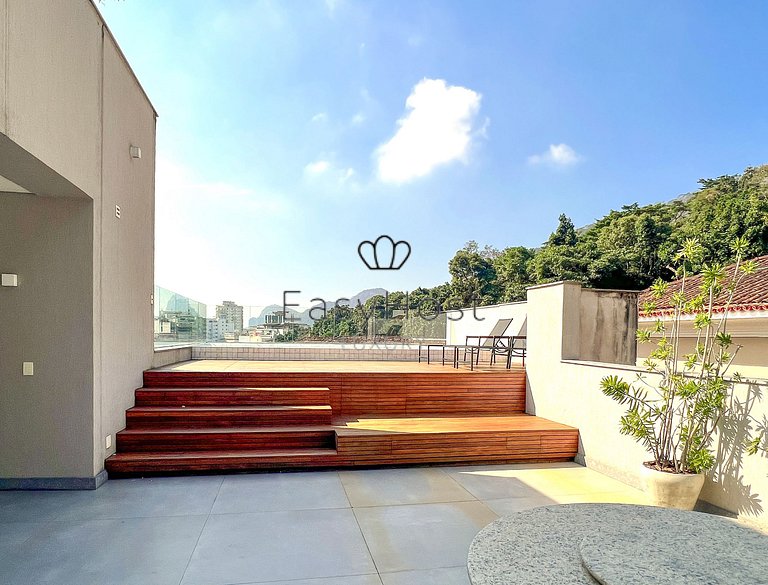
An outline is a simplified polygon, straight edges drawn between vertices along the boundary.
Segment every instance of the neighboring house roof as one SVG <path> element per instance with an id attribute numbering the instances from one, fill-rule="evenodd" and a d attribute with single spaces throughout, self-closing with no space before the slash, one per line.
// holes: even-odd
<path id="1" fill-rule="evenodd" d="M 757 265 L 757 270 L 752 274 L 742 276 L 732 299 L 730 310 L 735 311 L 768 311 L 768 255 L 752 259 Z M 673 308 L 672 296 L 680 289 L 680 279 L 671 282 L 667 292 L 658 300 L 653 299 L 649 288 L 641 292 L 638 304 L 641 317 L 656 316 L 671 313 Z M 701 291 L 702 278 L 700 275 L 686 278 L 686 296 L 689 300 Z M 715 300 L 714 305 L 716 313 L 723 310 L 729 295 L 728 291 L 723 291 Z M 649 301 L 655 302 L 657 308 L 652 312 L 643 312 L 642 307 Z M 726 267 L 726 273 L 731 276 L 735 267 L 735 263 Z"/>

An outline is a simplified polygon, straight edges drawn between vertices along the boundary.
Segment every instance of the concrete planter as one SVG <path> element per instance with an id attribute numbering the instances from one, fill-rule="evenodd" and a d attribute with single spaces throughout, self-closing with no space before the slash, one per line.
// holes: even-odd
<path id="1" fill-rule="evenodd" d="M 646 493 L 648 494 L 651 504 L 655 506 L 685 510 L 693 510 L 703 486 L 705 477 L 703 473 L 695 474 L 680 474 L 663 472 L 643 466 L 642 471 Z"/>

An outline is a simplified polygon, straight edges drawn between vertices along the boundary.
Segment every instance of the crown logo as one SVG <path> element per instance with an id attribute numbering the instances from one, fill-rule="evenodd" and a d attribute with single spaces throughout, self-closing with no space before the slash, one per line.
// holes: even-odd
<path id="1" fill-rule="evenodd" d="M 403 266 L 410 256 L 411 252 L 411 247 L 409 243 L 401 240 L 396 242 L 390 237 L 386 235 L 381 235 L 373 242 L 367 240 L 360 243 L 358 247 L 358 254 L 367 267 L 372 270 L 398 270 Z"/>

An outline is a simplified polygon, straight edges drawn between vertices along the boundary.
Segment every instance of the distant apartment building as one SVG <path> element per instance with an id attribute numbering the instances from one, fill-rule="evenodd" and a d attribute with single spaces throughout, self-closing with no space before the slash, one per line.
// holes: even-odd
<path id="1" fill-rule="evenodd" d="M 223 301 L 222 305 L 217 305 L 216 310 L 216 319 L 226 321 L 232 324 L 233 332 L 239 335 L 244 328 L 243 325 L 244 321 L 243 317 L 244 311 L 243 306 L 237 304 L 232 301 Z"/>
<path id="2" fill-rule="evenodd" d="M 239 333 L 235 328 L 235 323 L 225 318 L 220 317 L 207 319 L 206 326 L 206 342 L 215 342 L 231 340 L 236 340 Z"/>

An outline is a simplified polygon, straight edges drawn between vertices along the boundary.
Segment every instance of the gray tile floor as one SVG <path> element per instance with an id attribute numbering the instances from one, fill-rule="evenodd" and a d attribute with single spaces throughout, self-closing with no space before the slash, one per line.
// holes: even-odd
<path id="1" fill-rule="evenodd" d="M 466 554 L 474 534 L 499 515 L 546 504 L 585 501 L 643 502 L 642 494 L 630 487 L 575 464 L 550 464 L 365 470 L 117 480 L 109 481 L 97 491 L 69 492 L 0 492 L 0 585 L 252 585 L 467 585 Z"/>

